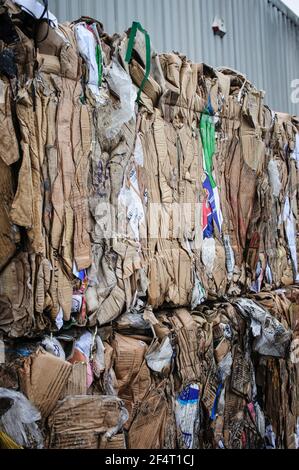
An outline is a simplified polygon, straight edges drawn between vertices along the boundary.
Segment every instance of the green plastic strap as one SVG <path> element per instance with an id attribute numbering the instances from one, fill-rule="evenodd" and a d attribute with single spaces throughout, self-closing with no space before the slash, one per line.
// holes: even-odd
<path id="1" fill-rule="evenodd" d="M 125 60 L 128 63 L 130 63 L 132 56 L 137 30 L 144 34 L 145 38 L 146 54 L 146 61 L 145 74 L 139 89 L 137 97 L 137 102 L 139 102 L 141 94 L 147 81 L 149 77 L 151 66 L 151 51 L 150 38 L 147 32 L 141 25 L 139 22 L 133 22 L 132 24 Z"/>
<path id="2" fill-rule="evenodd" d="M 208 175 L 212 189 L 216 188 L 216 184 L 212 174 L 213 170 L 213 158 L 215 151 L 215 127 L 213 119 L 209 114 L 203 113 L 201 117 L 200 124 L 200 131 L 201 137 L 204 153 L 204 157 L 205 169 Z"/>
<path id="3" fill-rule="evenodd" d="M 98 85 L 100 88 L 102 81 L 102 71 L 103 73 L 102 66 L 102 52 L 101 48 L 99 44 L 97 44 L 96 47 L 96 59 L 98 67 L 98 72 L 99 78 Z"/>

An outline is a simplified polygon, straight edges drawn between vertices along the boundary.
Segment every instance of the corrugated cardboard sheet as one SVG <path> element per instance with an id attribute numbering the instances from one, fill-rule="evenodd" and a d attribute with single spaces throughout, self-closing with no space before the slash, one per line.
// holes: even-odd
<path id="1" fill-rule="evenodd" d="M 41 412 L 46 447 L 55 448 L 299 448 L 298 313 L 299 297 L 298 244 L 299 118 L 269 110 L 264 94 L 237 71 L 193 63 L 180 53 L 155 54 L 146 32 L 136 23 L 125 33 L 108 37 L 101 23 L 89 17 L 55 27 L 31 18 L 34 28 L 20 17 L 20 8 L 7 0 L 0 5 L 0 17 L 7 22 L 0 32 L 0 177 L 2 196 L 0 203 L 0 325 L 5 349 L 4 364 L 0 364 L 0 375 L 4 388 L 20 389 Z M 46 335 L 47 353 L 41 346 Z M 19 382 L 12 370 L 18 370 Z"/>

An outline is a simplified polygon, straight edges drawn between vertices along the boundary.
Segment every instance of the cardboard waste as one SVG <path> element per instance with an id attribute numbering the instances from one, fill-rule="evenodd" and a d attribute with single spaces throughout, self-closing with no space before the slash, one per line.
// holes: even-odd
<path id="1" fill-rule="evenodd" d="M 36 2 L 34 12 L 25 8 L 22 1 L 0 0 L 0 178 L 2 193 L 0 204 L 0 408 L 0 445 L 14 447 L 134 449 L 249 448 L 299 448 L 299 386 L 298 353 L 299 325 L 298 248 L 299 118 L 268 109 L 263 95 L 242 73 L 226 68 L 216 69 L 204 64 L 195 64 L 179 53 L 155 53 L 148 33 L 136 21 L 126 33 L 109 36 L 99 21 L 86 17 L 62 25 Z"/>

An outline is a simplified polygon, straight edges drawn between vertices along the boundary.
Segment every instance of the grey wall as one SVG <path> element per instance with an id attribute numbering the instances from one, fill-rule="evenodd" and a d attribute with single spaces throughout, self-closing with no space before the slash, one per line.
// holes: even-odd
<path id="1" fill-rule="evenodd" d="M 77 19 L 82 15 L 89 15 L 103 22 L 106 30 L 110 33 L 123 31 L 129 28 L 133 20 L 138 20 L 148 30 L 153 45 L 158 52 L 180 51 L 196 62 L 205 62 L 213 66 L 228 66 L 244 73 L 257 87 L 266 91 L 266 101 L 273 109 L 299 115 L 299 104 L 291 103 L 292 81 L 299 78 L 299 19 L 278 0 L 49 0 L 50 9 L 61 21 Z M 215 15 L 223 16 L 228 32 L 223 39 L 214 35 L 211 26 Z"/>

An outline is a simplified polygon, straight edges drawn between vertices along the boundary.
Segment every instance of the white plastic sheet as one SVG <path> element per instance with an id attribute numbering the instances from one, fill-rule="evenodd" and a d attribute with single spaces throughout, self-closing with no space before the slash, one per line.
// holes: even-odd
<path id="1" fill-rule="evenodd" d="M 106 78 L 110 88 L 119 98 L 120 104 L 118 108 L 114 112 L 112 118 L 112 123 L 106 132 L 107 138 L 113 138 L 119 131 L 122 125 L 130 121 L 132 117 L 135 117 L 135 104 L 137 97 L 136 87 L 133 84 L 131 78 L 121 66 L 114 57 Z"/>
<path id="2" fill-rule="evenodd" d="M 153 351 L 152 351 L 145 356 L 147 364 L 149 368 L 156 372 L 162 372 L 166 368 L 170 366 L 173 354 L 173 350 L 170 341 L 169 337 L 167 335 L 162 341 L 160 345 Z"/>
<path id="3" fill-rule="evenodd" d="M 43 448 L 43 440 L 42 435 L 36 423 L 42 418 L 39 412 L 23 394 L 15 391 L 3 388 L 0 388 L 0 398 L 10 398 L 13 402 L 12 406 L 0 417 L 0 428 L 19 445 L 25 447 L 31 447 L 32 446 L 38 448 Z"/>
<path id="4" fill-rule="evenodd" d="M 238 298 L 234 302 L 243 317 L 249 321 L 252 333 L 254 337 L 253 348 L 255 351 L 262 355 L 277 357 L 285 357 L 291 340 L 291 331 L 287 330 L 284 326 L 265 309 L 250 299 L 242 298 Z"/>
<path id="5" fill-rule="evenodd" d="M 44 7 L 41 3 L 36 0 L 12 0 L 18 5 L 25 11 L 35 18 L 40 19 L 41 17 L 46 19 L 48 18 L 52 25 L 56 27 L 58 26 L 58 22 L 57 19 L 50 11 L 44 13 L 43 17 L 42 17 L 42 15 L 44 11 Z"/>
<path id="6" fill-rule="evenodd" d="M 100 100 L 99 80 L 98 65 L 96 59 L 96 46 L 97 44 L 96 39 L 92 32 L 85 27 L 85 23 L 80 23 L 75 26 L 75 32 L 78 46 L 80 54 L 84 59 L 88 66 L 88 86 L 96 100 L 98 103 Z"/>

